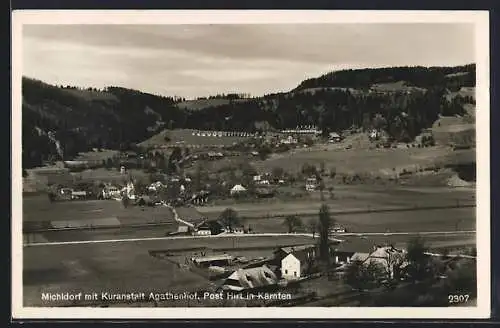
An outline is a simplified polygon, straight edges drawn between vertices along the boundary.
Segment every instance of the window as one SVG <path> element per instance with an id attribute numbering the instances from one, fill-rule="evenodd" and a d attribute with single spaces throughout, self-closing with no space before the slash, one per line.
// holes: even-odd
<path id="1" fill-rule="evenodd" d="M 297 272 L 295 270 L 294 272 L 294 277 L 298 276 L 297 275 Z"/>
<path id="2" fill-rule="evenodd" d="M 285 274 L 288 274 L 288 270 L 285 270 Z"/>

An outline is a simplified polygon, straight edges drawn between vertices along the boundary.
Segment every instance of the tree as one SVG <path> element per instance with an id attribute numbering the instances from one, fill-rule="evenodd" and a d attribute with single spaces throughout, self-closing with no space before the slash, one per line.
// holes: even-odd
<path id="1" fill-rule="evenodd" d="M 272 173 L 273 179 L 278 180 L 282 178 L 283 178 L 284 174 L 284 169 L 281 167 L 275 167 L 272 169 Z"/>
<path id="2" fill-rule="evenodd" d="M 114 165 L 114 163 L 112 159 L 110 158 L 109 157 L 106 161 L 106 168 L 111 169 Z"/>
<path id="3" fill-rule="evenodd" d="M 327 205 L 323 204 L 320 209 L 319 214 L 319 225 L 320 247 L 320 257 L 327 265 L 329 262 L 330 253 L 329 246 L 329 236 L 330 228 L 334 222 L 330 216 L 329 209 Z"/>
<path id="4" fill-rule="evenodd" d="M 202 171 L 203 169 L 200 163 L 198 163 L 196 167 L 196 170 L 194 176 L 194 182 L 193 189 L 196 191 L 198 191 L 202 189 L 202 179 L 203 173 Z"/>
<path id="5" fill-rule="evenodd" d="M 122 200 L 122 204 L 124 208 L 128 208 L 129 204 L 130 204 L 130 200 L 128 196 L 126 195 L 127 194 L 123 195 L 121 202 Z"/>
<path id="6" fill-rule="evenodd" d="M 271 148 L 267 145 L 262 145 L 258 150 L 259 156 L 261 160 L 265 160 L 272 152 Z"/>
<path id="7" fill-rule="evenodd" d="M 321 201 L 324 201 L 324 196 L 325 184 L 322 178 L 320 176 L 319 181 L 319 186 Z"/>
<path id="8" fill-rule="evenodd" d="M 387 252 L 387 253 L 385 270 L 387 277 L 391 279 L 398 280 L 401 276 L 402 267 L 405 262 L 405 255 L 401 252 L 397 251 L 389 252 L 391 251 Z"/>
<path id="9" fill-rule="evenodd" d="M 233 231 L 234 227 L 238 224 L 239 224 L 240 220 L 237 213 L 234 209 L 230 208 L 226 208 L 220 215 L 219 218 L 223 223 L 229 230 L 231 232 Z"/>
<path id="10" fill-rule="evenodd" d="M 384 130 L 387 126 L 387 121 L 385 117 L 381 114 L 379 114 L 377 113 L 373 119 L 372 121 L 373 123 L 373 127 L 378 130 Z"/>
<path id="11" fill-rule="evenodd" d="M 335 179 L 337 173 L 336 168 L 337 167 L 331 167 L 329 173 L 330 177 L 332 180 Z"/>
<path id="12" fill-rule="evenodd" d="M 330 199 L 334 199 L 334 187 L 332 186 L 331 185 L 328 189 L 329 194 L 330 198 Z"/>
<path id="13" fill-rule="evenodd" d="M 288 233 L 292 233 L 296 231 L 296 229 L 301 228 L 302 226 L 302 221 L 296 216 L 287 216 L 284 221 L 283 224 L 287 226 L 288 232 Z"/>
<path id="14" fill-rule="evenodd" d="M 356 260 L 348 265 L 348 266 L 343 277 L 346 284 L 359 291 L 364 291 L 371 288 L 378 286 L 378 282 L 383 278 L 385 274 L 383 270 L 379 264 L 373 261 L 363 262 L 365 261 Z"/>
<path id="15" fill-rule="evenodd" d="M 308 221 L 308 222 L 307 226 L 310 233 L 311 232 L 313 234 L 313 238 L 315 238 L 315 235 L 318 229 L 318 221 L 316 219 L 312 218 Z"/>
<path id="16" fill-rule="evenodd" d="M 48 193 L 48 198 L 50 203 L 51 201 L 51 203 L 55 201 L 55 197 L 56 198 L 54 193 L 52 191 Z"/>
<path id="17" fill-rule="evenodd" d="M 408 262 L 408 274 L 410 278 L 413 282 L 420 281 L 427 279 L 431 270 L 429 256 L 425 254 L 428 250 L 424 240 L 420 236 L 412 239 L 408 242 L 407 247 L 406 259 Z"/>
<path id="18" fill-rule="evenodd" d="M 322 161 L 321 160 L 320 165 L 319 173 L 322 175 L 325 173 L 325 163 L 326 162 Z"/>
<path id="19" fill-rule="evenodd" d="M 317 176 L 318 174 L 316 166 L 311 164 L 305 163 L 303 165 L 301 170 L 304 175 L 311 176 Z"/>

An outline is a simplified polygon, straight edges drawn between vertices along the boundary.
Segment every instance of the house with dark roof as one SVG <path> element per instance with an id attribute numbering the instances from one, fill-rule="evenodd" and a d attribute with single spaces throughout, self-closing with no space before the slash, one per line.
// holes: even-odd
<path id="1" fill-rule="evenodd" d="M 198 226 L 196 227 L 197 231 L 198 232 L 203 232 L 198 234 L 214 235 L 217 235 L 221 233 L 226 231 L 224 224 L 219 220 L 207 220 L 202 223 Z"/>
<path id="2" fill-rule="evenodd" d="M 185 206 L 181 207 L 176 207 L 175 210 L 179 219 L 190 224 L 191 225 L 196 228 L 198 226 L 205 222 L 207 218 L 193 207 L 188 206 Z"/>
<path id="3" fill-rule="evenodd" d="M 284 247 L 280 249 L 281 254 L 286 254 L 281 260 L 281 274 L 282 278 L 289 280 L 300 279 L 307 275 L 312 268 L 316 260 L 316 256 L 317 252 L 316 247 L 317 246 L 306 245 L 302 246 L 290 247 Z"/>
<path id="4" fill-rule="evenodd" d="M 357 261 L 361 262 L 366 265 L 371 264 L 376 264 L 385 270 L 391 278 L 400 273 L 399 271 L 407 265 L 404 254 L 406 252 L 402 249 L 398 249 L 391 245 L 387 246 L 381 245 L 376 245 L 368 240 L 356 239 L 355 240 L 343 242 L 333 251 L 334 263 L 341 267 L 352 262 Z"/>

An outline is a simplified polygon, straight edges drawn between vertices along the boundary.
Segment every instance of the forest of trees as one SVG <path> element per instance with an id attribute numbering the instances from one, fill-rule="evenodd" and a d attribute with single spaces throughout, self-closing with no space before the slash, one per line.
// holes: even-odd
<path id="1" fill-rule="evenodd" d="M 55 145 L 46 134 L 50 131 L 55 132 L 55 139 L 60 141 L 64 159 L 71 159 L 79 152 L 97 148 L 125 149 L 154 135 L 164 128 L 173 129 L 177 128 L 235 130 L 257 133 L 262 122 L 274 129 L 281 129 L 304 125 L 318 125 L 324 132 L 339 131 L 353 127 L 378 128 L 387 131 L 390 136 L 397 140 L 406 141 L 412 140 L 422 129 L 430 127 L 440 115 L 464 115 L 463 103 L 473 102 L 469 99 L 457 97 L 448 102 L 443 95 L 447 92 L 475 85 L 475 64 L 460 67 L 441 68 L 406 67 L 377 69 L 351 70 L 330 73 L 318 78 L 303 81 L 294 92 L 270 95 L 193 111 L 182 109 L 176 106 L 179 99 L 154 95 L 120 87 L 107 87 L 102 90 L 52 86 L 33 79 L 23 78 L 22 92 L 23 96 L 23 167 L 27 168 L 40 165 L 43 161 L 60 157 Z M 367 88 L 374 83 L 392 82 L 402 81 L 426 89 L 421 92 L 392 92 L 384 94 L 367 92 Z M 350 87 L 366 90 L 360 93 L 342 89 L 325 89 L 332 86 Z M 317 88 L 314 93 L 296 91 L 308 88 Z M 235 99 L 246 95 L 233 94 Z"/>
<path id="2" fill-rule="evenodd" d="M 349 88 L 357 88 L 361 89 L 368 88 L 373 84 L 401 81 L 405 81 L 410 85 L 427 89 L 439 86 L 445 88 L 455 91 L 464 86 L 470 87 L 475 86 L 475 64 L 452 67 L 424 67 L 420 66 L 410 67 L 396 67 L 368 69 L 345 70 L 328 73 L 319 77 L 306 80 L 299 85 L 296 90 L 300 90 L 310 88 L 340 87 Z M 466 72 L 470 74 L 452 76 L 449 74 L 462 73 Z"/>

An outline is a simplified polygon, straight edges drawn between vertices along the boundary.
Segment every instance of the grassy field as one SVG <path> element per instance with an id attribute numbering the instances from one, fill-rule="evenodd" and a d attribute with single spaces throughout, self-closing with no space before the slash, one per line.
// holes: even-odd
<path id="1" fill-rule="evenodd" d="M 74 159 L 77 161 L 98 161 L 107 160 L 108 158 L 112 158 L 113 156 L 117 156 L 120 152 L 116 150 L 108 150 L 104 149 L 104 150 L 97 152 L 91 151 L 93 152 L 85 152 L 79 153 L 77 157 Z"/>
<path id="2" fill-rule="evenodd" d="M 336 215 L 332 216 L 335 220 L 336 224 L 343 226 L 350 232 L 373 232 L 382 233 L 387 231 L 394 232 L 424 232 L 429 231 L 433 232 L 437 231 L 476 230 L 476 217 L 474 208 L 466 208 L 464 209 L 428 210 L 397 212 L 375 213 L 344 215 Z M 245 224 L 251 227 L 254 232 L 287 232 L 287 227 L 283 218 L 249 218 L 244 220 Z M 313 215 L 305 215 L 299 216 L 303 224 L 303 228 L 298 230 L 302 231 L 306 229 L 308 224 L 312 220 L 318 221 L 318 214 Z"/>
<path id="3" fill-rule="evenodd" d="M 193 273 L 186 271 L 167 261 L 158 260 L 149 255 L 148 250 L 170 250 L 200 247 L 223 248 L 239 248 L 259 246 L 263 247 L 268 246 L 269 250 L 280 245 L 298 245 L 311 242 L 311 238 L 296 236 L 284 236 L 282 237 L 248 237 L 235 241 L 235 238 L 226 238 L 195 240 L 172 240 L 106 244 L 74 245 L 25 247 L 23 253 L 23 264 L 24 302 L 25 306 L 51 306 L 64 305 L 60 303 L 43 303 L 41 299 L 41 292 L 89 292 L 94 291 L 101 292 L 176 292 L 193 291 L 205 288 L 209 285 L 208 281 Z"/>
<path id="4" fill-rule="evenodd" d="M 325 192 L 325 202 L 332 212 L 368 210 L 406 208 L 437 206 L 453 206 L 457 204 L 475 204 L 475 190 L 471 188 L 425 188 L 420 187 L 416 188 L 396 186 L 336 186 L 334 190 L 334 199 L 330 199 L 327 192 Z M 237 211 L 241 216 L 256 217 L 265 217 L 269 215 L 284 215 L 298 213 L 317 213 L 322 203 L 319 192 L 309 194 L 309 199 L 291 201 L 263 200 L 258 203 L 236 203 L 224 205 L 208 206 L 202 206 L 197 208 L 199 212 L 209 215 L 217 215 L 226 208 L 230 207 Z"/>
<path id="5" fill-rule="evenodd" d="M 300 171 L 304 164 L 313 164 L 318 165 L 324 161 L 326 169 L 334 167 L 338 173 L 369 173 L 382 176 L 387 175 L 394 174 L 394 171 L 399 172 L 403 170 L 415 171 L 419 169 L 432 166 L 444 160 L 451 152 L 449 147 L 416 148 L 402 149 L 350 149 L 348 150 L 341 148 L 337 145 L 327 145 L 323 146 L 317 146 L 290 152 L 289 154 L 273 156 L 264 161 L 259 161 L 253 164 L 261 171 L 270 171 L 276 167 L 281 167 L 287 171 L 296 172 Z M 458 152 L 475 154 L 474 150 L 456 151 Z"/>
<path id="6" fill-rule="evenodd" d="M 113 200 L 70 201 L 49 203 L 45 196 L 31 197 L 25 197 L 23 200 L 23 222 L 58 221 L 77 221 L 94 220 L 116 218 L 123 224 L 146 223 L 173 222 L 173 216 L 170 210 L 165 207 L 144 207 L 132 206 L 124 208 L 121 202 Z"/>
<path id="7" fill-rule="evenodd" d="M 173 264 L 156 260 L 148 254 L 147 250 L 132 244 L 119 244 L 111 246 L 107 245 L 89 245 L 73 247 L 66 246 L 26 248 L 23 253 L 23 265 L 24 301 L 25 306 L 53 306 L 62 305 L 66 303 L 42 302 L 41 297 L 42 292 L 138 292 L 183 292 L 191 288 L 195 290 L 207 285 L 206 280 L 188 271 L 181 270 Z"/>

